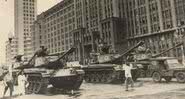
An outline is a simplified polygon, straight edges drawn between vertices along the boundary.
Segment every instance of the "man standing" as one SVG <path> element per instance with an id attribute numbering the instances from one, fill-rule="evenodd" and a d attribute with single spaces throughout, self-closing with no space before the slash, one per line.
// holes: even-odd
<path id="1" fill-rule="evenodd" d="M 27 81 L 25 76 L 23 72 L 21 72 L 21 73 L 18 77 L 18 87 L 19 93 L 20 95 L 24 95 L 25 93 L 25 87 L 26 81 Z"/>
<path id="2" fill-rule="evenodd" d="M 13 90 L 13 79 L 10 72 L 8 70 L 7 73 L 4 77 L 3 83 L 5 87 L 4 91 L 3 96 L 4 97 L 9 87 L 10 93 L 10 98 L 12 96 Z"/>
<path id="3" fill-rule="evenodd" d="M 125 84 L 126 88 L 125 91 L 128 91 L 128 87 L 130 83 L 132 88 L 134 87 L 134 80 L 133 82 L 131 71 L 132 67 L 128 64 L 124 64 L 123 66 L 125 71 L 125 76 L 126 80 L 125 78 Z"/>

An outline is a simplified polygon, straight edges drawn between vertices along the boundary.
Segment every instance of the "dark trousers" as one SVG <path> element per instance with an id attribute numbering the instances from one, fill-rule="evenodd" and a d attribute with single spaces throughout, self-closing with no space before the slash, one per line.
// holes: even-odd
<path id="1" fill-rule="evenodd" d="M 124 90 L 128 90 L 128 87 L 130 83 L 132 88 L 133 86 L 134 88 L 134 82 L 132 78 L 133 77 L 126 77 L 125 83 L 126 89 Z"/>
<path id="2" fill-rule="evenodd" d="M 5 86 L 4 93 L 3 95 L 4 97 L 9 87 L 10 93 L 10 95 L 11 97 L 14 89 L 13 88 L 13 82 L 6 82 L 7 86 Z"/>

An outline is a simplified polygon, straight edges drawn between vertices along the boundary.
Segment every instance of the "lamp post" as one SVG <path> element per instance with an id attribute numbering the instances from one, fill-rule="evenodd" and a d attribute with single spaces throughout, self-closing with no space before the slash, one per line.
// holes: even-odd
<path id="1" fill-rule="evenodd" d="M 8 38 L 10 49 L 10 62 L 9 69 L 10 75 L 12 78 L 12 63 L 13 65 L 12 58 L 12 48 L 11 43 L 12 45 L 13 34 L 11 32 L 8 34 Z"/>

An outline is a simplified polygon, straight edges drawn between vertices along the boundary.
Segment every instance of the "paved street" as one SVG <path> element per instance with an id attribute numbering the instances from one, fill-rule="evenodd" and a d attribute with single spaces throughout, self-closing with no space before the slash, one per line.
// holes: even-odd
<path id="1" fill-rule="evenodd" d="M 32 99 L 36 98 L 43 99 L 59 99 L 57 98 L 64 99 L 184 99 L 185 97 L 185 84 L 180 84 L 175 81 L 168 83 L 163 82 L 161 83 L 153 83 L 151 80 L 145 79 L 140 82 L 135 83 L 135 87 L 134 90 L 131 90 L 127 92 L 124 91 L 124 85 L 120 85 L 102 84 L 97 84 L 83 83 L 79 91 L 74 92 L 73 96 L 70 92 L 68 92 L 66 93 L 58 91 L 53 91 L 52 88 L 48 88 L 48 94 L 44 95 L 36 95 L 34 94 L 22 96 L 17 96 L 13 98 L 18 99 Z M 17 91 L 13 94 L 16 95 Z M 2 93 L 0 94 L 1 96 L 0 97 L 2 97 Z"/>

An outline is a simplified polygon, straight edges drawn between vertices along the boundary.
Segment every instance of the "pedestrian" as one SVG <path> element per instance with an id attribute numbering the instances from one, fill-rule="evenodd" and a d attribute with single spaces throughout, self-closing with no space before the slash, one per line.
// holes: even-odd
<path id="1" fill-rule="evenodd" d="M 18 85 L 18 76 L 20 72 L 21 71 L 17 68 L 21 68 L 19 67 L 23 66 L 22 57 L 24 55 L 16 55 L 14 58 L 15 63 L 14 61 L 13 66 L 12 70 L 14 72 L 12 73 L 14 84 L 14 85 Z"/>
<path id="2" fill-rule="evenodd" d="M 4 97 L 8 89 L 10 90 L 10 97 L 12 97 L 13 91 L 13 79 L 10 72 L 8 71 L 7 70 L 5 77 L 4 75 L 3 83 L 5 87 L 4 90 L 3 97 Z"/>
<path id="3" fill-rule="evenodd" d="M 26 81 L 27 81 L 25 76 L 23 72 L 21 72 L 21 73 L 18 77 L 18 89 L 19 95 L 25 95 L 25 91 Z"/>
<path id="4" fill-rule="evenodd" d="M 126 88 L 125 91 L 128 91 L 129 84 L 131 84 L 132 89 L 134 86 L 134 80 L 133 82 L 131 71 L 132 67 L 128 64 L 124 64 L 123 66 L 125 71 L 125 84 Z"/>

